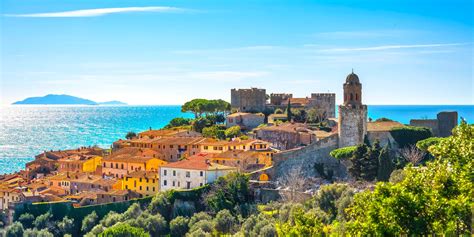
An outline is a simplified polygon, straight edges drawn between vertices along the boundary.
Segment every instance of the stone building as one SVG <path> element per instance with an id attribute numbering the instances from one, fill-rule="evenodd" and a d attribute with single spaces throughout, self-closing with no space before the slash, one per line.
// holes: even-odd
<path id="1" fill-rule="evenodd" d="M 232 109 L 235 109 L 241 112 L 263 112 L 266 107 L 266 89 L 251 88 L 249 89 L 231 89 L 231 105 Z"/>
<path id="2" fill-rule="evenodd" d="M 339 106 L 338 135 L 339 133 L 339 147 L 351 146 L 363 143 L 367 130 L 367 106 L 362 103 L 362 86 L 357 75 L 353 73 L 353 72 L 346 77 L 346 81 L 343 86 L 344 94 L 344 103 Z"/>
<path id="3" fill-rule="evenodd" d="M 243 130 L 251 130 L 257 127 L 261 124 L 263 124 L 265 119 L 265 115 L 261 113 L 257 113 L 257 114 L 239 112 L 237 113 L 229 114 L 226 120 L 226 127 L 228 128 L 234 126 L 238 126 Z"/>
<path id="4" fill-rule="evenodd" d="M 458 125 L 458 113 L 455 111 L 445 111 L 437 114 L 437 119 L 410 119 L 410 126 L 425 127 L 430 128 L 434 136 L 441 137 L 447 137 L 451 135 L 452 129 Z"/>
<path id="5" fill-rule="evenodd" d="M 309 105 L 306 107 L 315 108 L 323 114 L 324 114 L 324 117 L 329 118 L 335 118 L 336 116 L 335 108 L 336 106 L 336 97 L 335 93 L 313 93 L 311 94 L 311 98 L 309 101 Z"/>
<path id="6" fill-rule="evenodd" d="M 282 93 L 273 93 L 271 94 L 270 95 L 270 104 L 273 105 L 278 106 L 282 105 L 283 102 L 293 98 L 293 96 L 292 94 Z"/>

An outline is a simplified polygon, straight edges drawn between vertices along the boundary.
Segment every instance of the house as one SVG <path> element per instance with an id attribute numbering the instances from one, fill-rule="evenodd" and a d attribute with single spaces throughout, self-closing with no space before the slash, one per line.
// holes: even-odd
<path id="1" fill-rule="evenodd" d="M 209 158 L 212 162 L 223 165 L 235 167 L 242 171 L 246 172 L 268 167 L 272 165 L 272 159 L 273 155 L 276 151 L 275 150 L 257 151 L 250 150 L 246 151 L 240 150 L 231 150 L 216 154 Z"/>
<path id="2" fill-rule="evenodd" d="M 47 189 L 40 192 L 50 193 L 59 196 L 66 195 L 71 193 L 71 180 L 81 178 L 79 177 L 86 176 L 86 174 L 82 173 L 72 173 L 66 172 L 64 173 L 57 173 L 57 174 L 45 177 L 46 184 L 49 185 Z"/>
<path id="3" fill-rule="evenodd" d="M 97 197 L 97 203 L 99 204 L 115 202 L 121 202 L 142 197 L 143 196 L 138 193 L 130 190 L 109 190 L 111 191 L 100 193 Z"/>
<path id="4" fill-rule="evenodd" d="M 9 187 L 8 184 L 2 183 L 0 183 L 0 210 L 4 210 L 8 209 L 11 204 L 21 202 L 25 199 L 22 193 L 22 188 L 20 187 Z"/>
<path id="5" fill-rule="evenodd" d="M 271 143 L 273 147 L 282 150 L 286 150 L 295 148 L 301 146 L 308 145 L 314 142 L 318 139 L 316 134 L 311 131 L 306 124 L 298 123 L 283 123 L 283 124 L 264 127 L 258 128 L 255 130 L 257 139 L 260 139 Z"/>
<path id="6" fill-rule="evenodd" d="M 109 176 L 117 178 L 122 178 L 131 172 L 143 170 L 148 171 L 157 171 L 161 165 L 168 163 L 164 161 L 157 158 L 144 157 L 118 156 L 103 158 L 103 164 L 102 168 L 103 176 Z"/>
<path id="7" fill-rule="evenodd" d="M 229 173 L 238 170 L 234 167 L 226 166 L 211 162 L 209 158 L 213 155 L 202 153 L 187 158 L 183 160 L 167 164 L 160 167 L 160 190 L 181 189 L 190 189 L 202 186 L 215 181 L 219 177 L 224 176 Z"/>
<path id="8" fill-rule="evenodd" d="M 246 130 L 251 130 L 257 127 L 261 124 L 263 124 L 265 119 L 265 115 L 263 113 L 259 113 L 255 114 L 251 113 L 238 112 L 238 113 L 229 114 L 226 120 L 226 127 L 228 128 L 234 126 L 239 126 L 241 129 Z"/>
<path id="9" fill-rule="evenodd" d="M 106 178 L 102 178 L 102 176 L 96 175 L 83 175 L 83 176 L 70 180 L 70 192 L 71 194 L 75 194 L 80 193 L 85 191 L 98 190 L 108 191 L 113 189 L 114 184 L 117 183 L 117 179 Z"/>
<path id="10" fill-rule="evenodd" d="M 268 116 L 268 124 L 275 124 L 277 121 L 286 122 L 288 121 L 288 115 L 286 114 L 272 114 Z"/>
<path id="11" fill-rule="evenodd" d="M 93 155 L 73 155 L 62 158 L 60 158 L 57 163 L 58 163 L 58 172 L 69 172 L 74 173 L 78 172 L 87 173 L 94 173 L 97 169 L 97 168 L 101 166 L 102 157 L 101 156 Z"/>
<path id="12" fill-rule="evenodd" d="M 248 139 L 244 140 L 239 138 L 237 138 L 230 141 L 222 140 L 206 139 L 199 143 L 200 153 L 221 153 L 230 150 L 241 150 L 245 151 L 250 150 L 259 150 L 261 151 L 270 149 L 270 143 L 261 140 L 255 139 Z"/>
<path id="13" fill-rule="evenodd" d="M 160 185 L 159 184 L 159 175 L 158 171 L 136 171 L 126 175 L 122 180 L 122 184 L 121 189 L 124 190 L 131 190 L 141 194 L 145 196 L 155 195 L 159 190 Z"/>
<path id="14" fill-rule="evenodd" d="M 167 161 L 176 161 L 186 156 L 197 154 L 199 151 L 197 144 L 201 141 L 206 139 L 202 137 L 161 137 L 159 138 L 143 138 L 135 139 L 130 141 L 131 146 L 134 147 L 147 148 L 152 149 L 163 154 L 163 159 Z"/>
<path id="15" fill-rule="evenodd" d="M 144 138 L 151 138 L 149 139 L 168 137 L 203 137 L 200 133 L 193 131 L 182 129 L 169 129 L 151 130 L 150 128 L 150 130 L 139 133 L 138 136 L 139 139 Z"/>
<path id="16" fill-rule="evenodd" d="M 394 121 L 376 121 L 374 122 L 367 122 L 367 137 L 369 141 L 373 143 L 377 140 L 379 141 L 381 146 L 387 146 L 385 145 L 395 146 L 397 145 L 396 141 L 395 141 L 390 132 L 393 128 L 399 127 L 403 127 L 404 125 L 398 122 Z"/>

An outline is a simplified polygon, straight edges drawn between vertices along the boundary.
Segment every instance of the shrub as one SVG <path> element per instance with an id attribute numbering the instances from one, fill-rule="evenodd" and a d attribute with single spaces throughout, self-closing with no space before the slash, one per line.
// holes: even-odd
<path id="1" fill-rule="evenodd" d="M 33 223 L 34 226 L 38 229 L 42 229 L 46 228 L 49 222 L 51 217 L 52 217 L 51 213 L 48 212 L 44 214 L 37 217 Z"/>
<path id="2" fill-rule="evenodd" d="M 24 233 L 24 229 L 22 224 L 19 222 L 14 222 L 14 223 L 10 225 L 7 229 L 5 233 L 6 235 L 6 237 L 22 237 Z"/>
<path id="3" fill-rule="evenodd" d="M 225 134 L 225 126 L 224 128 L 221 126 L 217 125 L 213 125 L 213 126 L 203 128 L 202 131 L 202 135 L 205 137 L 207 137 L 219 139 L 225 139 L 226 135 Z"/>
<path id="4" fill-rule="evenodd" d="M 87 233 L 88 232 L 96 225 L 98 221 L 98 217 L 95 211 L 94 211 L 88 215 L 83 219 L 82 224 L 81 230 L 83 233 Z"/>
<path id="5" fill-rule="evenodd" d="M 354 146 L 347 146 L 349 147 L 345 147 L 337 149 L 336 149 L 330 152 L 330 155 L 335 158 L 338 159 L 346 159 L 350 158 L 356 149 L 358 147 Z"/>
<path id="6" fill-rule="evenodd" d="M 188 232 L 189 228 L 188 223 L 189 225 L 189 219 L 185 217 L 181 216 L 178 216 L 170 222 L 170 233 L 172 237 L 176 237 L 183 236 Z"/>
<path id="7" fill-rule="evenodd" d="M 62 235 L 64 235 L 68 233 L 72 233 L 72 232 L 74 229 L 74 219 L 70 218 L 69 219 L 66 215 L 61 221 L 57 223 L 57 227 Z"/>
<path id="8" fill-rule="evenodd" d="M 239 137 L 241 134 L 241 128 L 238 126 L 233 126 L 225 130 L 225 136 L 228 138 L 232 138 Z"/>
<path id="9" fill-rule="evenodd" d="M 144 229 L 153 236 L 157 236 L 166 234 L 168 232 L 168 228 L 166 220 L 159 214 L 155 214 L 157 215 L 152 215 L 145 219 L 144 224 Z"/>
<path id="10" fill-rule="evenodd" d="M 374 121 L 377 122 L 381 122 L 392 121 L 394 121 L 388 118 L 382 117 L 383 118 L 379 118 Z"/>
<path id="11" fill-rule="evenodd" d="M 208 220 L 208 221 L 212 220 L 212 217 L 208 214 L 205 212 L 201 212 L 194 214 L 190 219 L 188 225 L 190 229 L 195 223 L 196 223 L 202 220 Z"/>
<path id="12" fill-rule="evenodd" d="M 214 220 L 215 222 L 215 229 L 221 233 L 225 234 L 230 233 L 231 233 L 233 228 L 237 221 L 236 221 L 235 217 L 231 214 L 229 210 L 224 209 L 218 212 Z"/>
<path id="13" fill-rule="evenodd" d="M 432 136 L 431 130 L 429 128 L 423 127 L 405 126 L 403 127 L 396 127 L 391 129 L 390 133 L 394 139 L 398 144 L 401 149 L 410 145 L 415 145 L 418 141 L 423 140 Z"/>
<path id="14" fill-rule="evenodd" d="M 260 232 L 259 236 L 266 237 L 275 237 L 277 236 L 277 232 L 274 225 L 273 224 L 269 224 L 265 226 L 260 230 Z"/>
<path id="15" fill-rule="evenodd" d="M 248 182 L 248 177 L 242 173 L 233 172 L 223 177 L 220 177 L 213 183 L 209 192 L 205 194 L 204 198 L 204 202 L 207 208 L 215 213 L 219 212 L 221 210 L 225 209 L 232 210 L 236 207 L 251 201 L 251 196 L 249 187 Z"/>
<path id="16" fill-rule="evenodd" d="M 19 222 L 22 223 L 23 227 L 27 229 L 33 227 L 33 222 L 35 219 L 33 215 L 29 213 L 23 213 L 18 219 Z"/>
<path id="17" fill-rule="evenodd" d="M 423 140 L 421 140 L 416 143 L 416 147 L 421 150 L 426 152 L 430 146 L 438 144 L 442 141 L 446 139 L 447 138 L 437 137 L 431 137 Z"/>
<path id="18" fill-rule="evenodd" d="M 129 140 L 136 137 L 137 135 L 135 132 L 131 131 L 127 133 L 125 137 L 125 138 Z"/>
<path id="19" fill-rule="evenodd" d="M 204 232 L 211 233 L 213 229 L 213 223 L 211 221 L 207 220 L 201 220 L 196 223 L 190 228 L 190 232 L 194 232 L 199 229 L 203 230 Z"/>
<path id="20" fill-rule="evenodd" d="M 150 235 L 145 232 L 142 228 L 133 227 L 127 224 L 121 223 L 108 228 L 98 236 L 103 237 L 107 237 L 111 236 L 118 237 L 127 237 L 131 236 L 138 237 L 149 237 Z"/>

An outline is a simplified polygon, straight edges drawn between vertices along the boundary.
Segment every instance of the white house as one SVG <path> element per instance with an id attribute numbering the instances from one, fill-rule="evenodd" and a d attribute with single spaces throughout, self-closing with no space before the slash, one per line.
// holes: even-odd
<path id="1" fill-rule="evenodd" d="M 211 154 L 201 153 L 183 160 L 160 166 L 160 190 L 179 189 L 190 189 L 202 186 L 206 184 L 214 182 L 218 178 L 236 170 L 236 168 L 222 165 L 215 163 L 209 161 Z"/>

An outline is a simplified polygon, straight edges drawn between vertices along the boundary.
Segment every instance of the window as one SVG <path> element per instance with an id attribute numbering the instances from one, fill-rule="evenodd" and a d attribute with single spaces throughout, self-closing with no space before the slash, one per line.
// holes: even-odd
<path id="1" fill-rule="evenodd" d="M 204 146 L 204 150 L 208 150 L 208 146 Z"/>
<path id="2" fill-rule="evenodd" d="M 167 170 L 164 170 L 163 173 L 165 177 L 167 174 Z"/>
<path id="3" fill-rule="evenodd" d="M 115 163 L 115 168 L 118 169 L 118 163 Z"/>
<path id="4" fill-rule="evenodd" d="M 202 177 L 204 173 L 203 171 L 200 171 L 200 176 Z"/>
<path id="5" fill-rule="evenodd" d="M 170 148 L 173 148 L 173 145 L 170 145 Z"/>
<path id="6" fill-rule="evenodd" d="M 147 185 L 146 190 L 147 191 L 149 191 L 149 187 Z"/>
<path id="7" fill-rule="evenodd" d="M 175 185 L 175 181 L 173 181 L 172 184 L 173 188 Z"/>
<path id="8" fill-rule="evenodd" d="M 177 171 L 173 170 L 173 176 L 176 176 L 176 172 Z"/>
<path id="9" fill-rule="evenodd" d="M 106 167 L 106 163 L 104 161 L 103 165 L 104 169 Z"/>
<path id="10" fill-rule="evenodd" d="M 142 182 L 142 178 L 139 178 L 139 181 Z"/>
<path id="11" fill-rule="evenodd" d="M 110 168 L 113 168 L 113 163 L 110 163 Z"/>
<path id="12" fill-rule="evenodd" d="M 187 181 L 186 188 L 189 189 L 191 188 L 191 182 Z"/>
<path id="13" fill-rule="evenodd" d="M 186 171 L 186 177 L 189 178 L 190 178 L 190 172 L 188 171 Z"/>
<path id="14" fill-rule="evenodd" d="M 121 169 L 124 169 L 124 164 L 122 163 L 121 165 Z"/>
<path id="15" fill-rule="evenodd" d="M 178 180 L 178 187 L 180 187 L 180 182 Z"/>
<path id="16" fill-rule="evenodd" d="M 139 190 L 142 190 L 142 186 L 141 187 L 140 185 Z"/>
<path id="17" fill-rule="evenodd" d="M 203 186 L 203 183 L 200 183 L 200 186 Z"/>
<path id="18" fill-rule="evenodd" d="M 163 183 L 164 186 L 167 186 L 167 180 L 164 180 Z"/>
<path id="19" fill-rule="evenodd" d="M 155 191 L 155 187 L 152 187 L 152 190 Z"/>
<path id="20" fill-rule="evenodd" d="M 128 185 L 125 185 L 125 189 L 128 189 Z"/>

